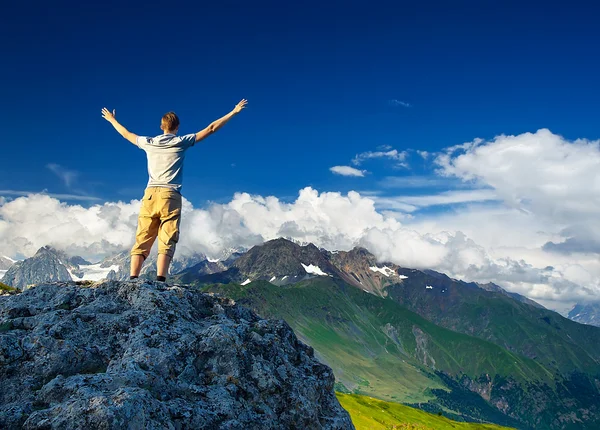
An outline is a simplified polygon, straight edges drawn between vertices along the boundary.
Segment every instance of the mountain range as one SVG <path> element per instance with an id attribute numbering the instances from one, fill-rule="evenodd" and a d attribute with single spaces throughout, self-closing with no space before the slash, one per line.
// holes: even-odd
<path id="1" fill-rule="evenodd" d="M 190 284 L 201 290 L 228 296 L 266 317 L 286 320 L 301 339 L 313 347 L 317 356 L 335 371 L 338 391 L 369 395 L 384 400 L 408 404 L 432 412 L 439 412 L 458 420 L 491 422 L 523 429 L 600 429 L 600 328 L 571 321 L 523 296 L 508 292 L 497 285 L 463 282 L 434 271 L 411 269 L 380 261 L 365 248 L 331 252 L 312 245 L 277 239 L 243 252 L 233 252 L 222 260 L 210 260 L 200 254 L 173 262 L 172 282 Z M 70 259 L 58 251 L 44 247 L 32 258 L 13 265 L 2 281 L 24 289 L 40 270 L 56 277 L 89 271 L 90 266 L 78 259 Z M 96 264 L 110 280 L 128 276 L 129 255 L 123 253 Z M 144 267 L 145 276 L 153 276 L 153 260 L 149 258 Z M 585 311 L 580 309 L 573 317 L 583 318 Z"/>
<path id="2" fill-rule="evenodd" d="M 526 429 L 593 429 L 600 425 L 600 329 L 576 323 L 521 296 L 511 295 L 497 286 L 463 282 L 432 271 L 402 268 L 390 263 L 377 262 L 374 256 L 364 249 L 332 253 L 310 245 L 302 246 L 280 239 L 255 247 L 236 260 L 228 270 L 218 273 L 193 276 L 185 272 L 177 276 L 205 290 L 228 296 L 266 316 L 288 320 L 299 337 L 312 346 L 320 358 L 333 368 L 338 381 L 338 389 L 413 405 L 432 412 L 443 412 L 457 419 L 489 422 Z"/>

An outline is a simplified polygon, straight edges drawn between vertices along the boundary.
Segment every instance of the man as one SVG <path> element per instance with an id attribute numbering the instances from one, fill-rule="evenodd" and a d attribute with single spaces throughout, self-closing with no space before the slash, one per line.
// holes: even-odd
<path id="1" fill-rule="evenodd" d="M 115 119 L 116 112 L 103 108 L 102 117 L 111 123 L 116 130 L 126 139 L 146 152 L 148 163 L 149 182 L 144 194 L 138 220 L 135 244 L 131 251 L 131 264 L 130 279 L 138 278 L 144 261 L 148 256 L 156 237 L 158 242 L 157 280 L 164 282 L 179 238 L 179 228 L 181 213 L 181 194 L 183 166 L 185 151 L 196 143 L 211 135 L 246 107 L 247 101 L 243 98 L 230 113 L 213 122 L 206 128 L 194 134 L 178 136 L 179 120 L 175 112 L 169 112 L 162 117 L 160 128 L 164 134 L 154 137 L 139 136 L 129 131 Z"/>

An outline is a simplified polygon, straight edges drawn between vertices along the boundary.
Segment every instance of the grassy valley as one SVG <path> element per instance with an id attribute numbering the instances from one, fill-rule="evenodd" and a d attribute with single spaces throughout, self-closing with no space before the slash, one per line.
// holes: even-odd
<path id="1" fill-rule="evenodd" d="M 396 403 L 384 401 L 370 397 L 353 394 L 337 393 L 338 399 L 343 407 L 348 411 L 357 430 L 451 430 L 455 429 L 474 430 L 501 430 L 510 428 L 486 423 L 469 423 L 453 421 L 440 414 L 432 414 L 413 408 Z"/>

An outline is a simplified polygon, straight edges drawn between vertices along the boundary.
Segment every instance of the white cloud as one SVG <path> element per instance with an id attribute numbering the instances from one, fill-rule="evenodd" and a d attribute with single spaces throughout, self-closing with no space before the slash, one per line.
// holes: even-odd
<path id="1" fill-rule="evenodd" d="M 425 151 L 417 150 L 416 152 L 425 160 L 427 160 L 431 154 L 429 152 Z"/>
<path id="2" fill-rule="evenodd" d="M 46 167 L 50 170 L 61 179 L 68 188 L 71 188 L 75 183 L 79 175 L 79 173 L 75 171 L 69 170 L 55 163 L 49 163 Z"/>
<path id="3" fill-rule="evenodd" d="M 228 204 L 214 204 L 205 209 L 196 209 L 185 199 L 179 253 L 198 251 L 216 257 L 223 249 L 235 246 L 249 247 L 280 236 L 291 237 L 303 242 L 311 242 L 323 248 L 348 250 L 358 245 L 368 248 L 382 261 L 390 261 L 406 267 L 437 269 L 460 279 L 497 282 L 533 298 L 562 302 L 588 298 L 599 292 L 600 267 L 583 264 L 577 265 L 562 254 L 552 261 L 544 251 L 538 250 L 536 264 L 519 257 L 518 251 L 507 256 L 497 250 L 492 252 L 459 230 L 440 230 L 441 224 L 429 229 L 418 217 L 399 217 L 376 209 L 375 200 L 350 191 L 347 195 L 333 192 L 319 193 L 311 188 L 304 188 L 293 203 L 285 203 L 275 197 L 266 197 L 237 193 Z M 87 258 L 95 259 L 131 247 L 134 237 L 139 201 L 107 203 L 86 208 L 76 205 L 68 205 L 46 195 L 31 195 L 0 204 L 0 250 L 10 256 L 30 256 L 41 246 L 50 244 Z M 492 218 L 479 218 L 480 230 L 494 229 Z M 551 262 L 557 263 L 551 271 L 544 268 Z"/>
<path id="4" fill-rule="evenodd" d="M 405 161 L 408 155 L 406 151 L 399 152 L 398 150 L 394 149 L 393 150 L 383 151 L 369 151 L 361 153 L 356 155 L 352 162 L 355 165 L 361 165 L 365 161 L 369 159 L 380 158 L 387 158 L 395 161 L 398 166 L 404 167 L 408 167 Z"/>
<path id="5" fill-rule="evenodd" d="M 436 269 L 458 279 L 496 282 L 510 290 L 563 310 L 574 302 L 600 298 L 600 226 L 597 222 L 600 211 L 600 143 L 581 139 L 570 141 L 544 130 L 515 136 L 499 136 L 489 141 L 477 140 L 450 148 L 442 153 L 433 155 L 442 181 L 463 181 L 469 188 L 427 195 L 393 197 L 377 194 L 318 192 L 311 188 L 302 189 L 295 200 L 286 203 L 277 198 L 237 193 L 228 204 L 213 204 L 205 209 L 196 209 L 185 200 L 179 252 L 198 251 L 216 257 L 222 249 L 234 246 L 251 246 L 282 235 L 330 249 L 350 249 L 358 244 L 369 249 L 382 261 L 390 261 L 407 267 Z M 87 208 L 63 203 L 46 195 L 31 195 L 10 201 L 0 199 L 0 251 L 10 256 L 31 255 L 42 245 L 53 244 L 85 257 L 129 248 L 133 242 L 139 201 L 108 203 Z M 431 212 L 419 209 L 444 204 L 449 210 Z M 415 184 L 427 186 L 429 178 Z"/>
<path id="6" fill-rule="evenodd" d="M 41 195 L 45 195 L 54 198 L 62 200 L 87 201 L 100 201 L 101 199 L 97 197 L 85 195 L 73 194 L 51 193 L 47 193 L 46 191 L 40 192 L 27 191 L 11 190 L 0 190 L 0 196 L 18 196 Z M 3 197 L 0 197 L 0 204 L 2 204 L 7 200 Z"/>
<path id="7" fill-rule="evenodd" d="M 417 175 L 406 175 L 404 176 L 387 176 L 378 182 L 378 186 L 385 188 L 438 188 L 442 187 L 447 189 L 460 187 L 464 186 L 461 180 L 430 175 L 431 176 Z"/>
<path id="8" fill-rule="evenodd" d="M 442 193 L 429 195 L 404 196 L 384 197 L 376 197 L 374 199 L 378 206 L 384 208 L 400 208 L 394 203 L 409 205 L 406 207 L 411 207 L 416 208 L 422 208 L 431 206 L 444 205 L 473 202 L 489 201 L 498 199 L 494 190 L 475 189 L 477 190 L 453 191 L 447 191 Z"/>
<path id="9" fill-rule="evenodd" d="M 403 107 L 407 107 L 405 108 L 412 107 L 412 106 L 410 103 L 396 99 L 390 99 L 388 103 L 392 106 Z"/>
<path id="10" fill-rule="evenodd" d="M 365 171 L 354 168 L 350 166 L 334 166 L 330 168 L 330 171 L 338 175 L 347 176 L 364 177 Z"/>
<path id="11" fill-rule="evenodd" d="M 507 206 L 531 215 L 539 225 L 548 225 L 557 240 L 548 243 L 545 250 L 568 253 L 581 252 L 598 252 L 600 248 L 600 226 L 597 222 L 600 212 L 600 141 L 581 139 L 570 141 L 543 129 L 535 133 L 526 133 L 516 136 L 499 136 L 489 142 L 479 139 L 469 143 L 453 147 L 436 158 L 440 174 L 455 177 L 494 189 Z"/>

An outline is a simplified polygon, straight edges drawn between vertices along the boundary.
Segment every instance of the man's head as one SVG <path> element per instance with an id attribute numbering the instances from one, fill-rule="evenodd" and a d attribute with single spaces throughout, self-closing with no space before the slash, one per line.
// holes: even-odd
<path id="1" fill-rule="evenodd" d="M 178 130 L 180 122 L 178 116 L 173 112 L 169 112 L 162 116 L 160 129 L 167 133 L 176 134 Z"/>

